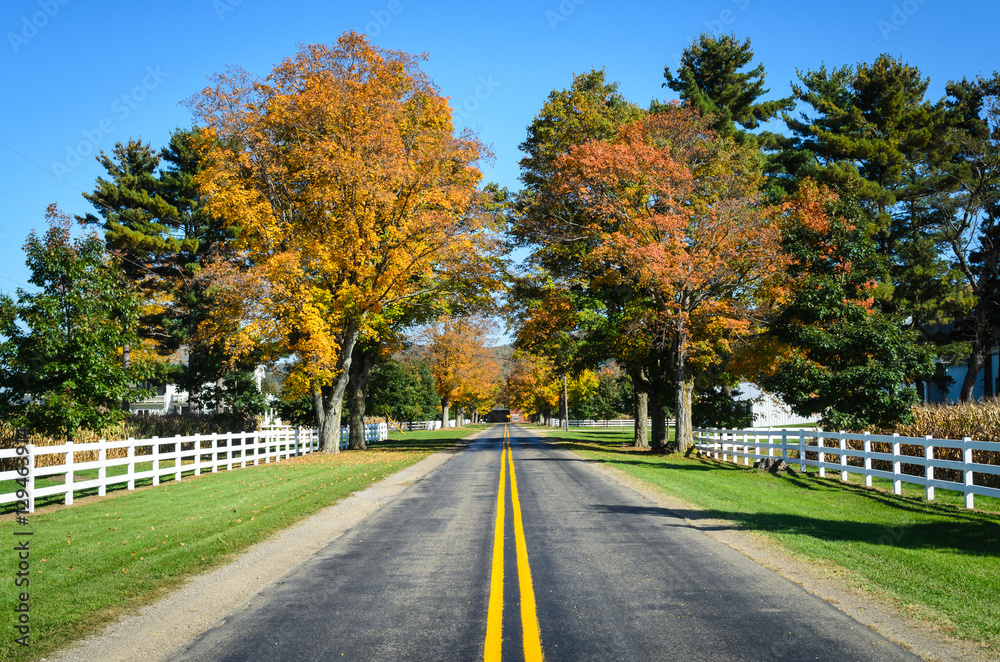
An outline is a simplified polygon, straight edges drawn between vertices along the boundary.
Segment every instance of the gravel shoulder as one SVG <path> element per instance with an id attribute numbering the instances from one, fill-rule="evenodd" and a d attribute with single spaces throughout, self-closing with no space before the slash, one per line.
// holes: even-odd
<path id="1" fill-rule="evenodd" d="M 188 647 L 199 635 L 216 627 L 248 608 L 256 595 L 273 586 L 315 554 L 453 457 L 455 450 L 439 452 L 326 509 L 252 547 L 232 563 L 191 580 L 167 596 L 108 626 L 102 633 L 79 642 L 49 659 L 61 662 L 107 662 L 167 659 Z M 947 636 L 931 624 L 910 618 L 887 598 L 871 594 L 843 572 L 810 564 L 788 555 L 762 535 L 739 530 L 732 522 L 688 517 L 687 524 L 788 579 L 925 660 L 983 662 L 996 658 L 974 644 Z M 591 467 L 635 491 L 656 506 L 670 510 L 697 510 L 693 505 L 664 494 L 652 486 L 597 461 L 588 461 Z"/>

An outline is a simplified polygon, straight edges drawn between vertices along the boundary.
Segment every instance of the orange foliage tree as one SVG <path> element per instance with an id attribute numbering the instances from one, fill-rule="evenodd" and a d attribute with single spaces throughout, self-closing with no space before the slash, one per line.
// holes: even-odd
<path id="1" fill-rule="evenodd" d="M 203 151 L 208 165 L 198 178 L 209 211 L 219 218 L 239 219 L 241 261 L 219 267 L 221 288 L 218 320 L 239 319 L 240 331 L 226 338 L 228 351 L 237 356 L 264 345 L 275 354 L 294 354 L 299 361 L 285 384 L 302 394 L 312 393 L 323 450 L 337 453 L 342 402 L 354 347 L 360 338 L 375 339 L 399 314 L 400 308 L 440 287 L 439 274 L 467 267 L 477 253 L 484 222 L 477 203 L 481 175 L 475 164 L 486 151 L 471 133 L 455 134 L 448 102 L 409 54 L 375 48 L 362 36 L 351 31 L 331 46 L 309 44 L 274 68 L 264 79 L 233 68 L 188 102 L 202 125 Z M 211 319 L 202 332 L 211 337 L 218 330 Z"/>
<path id="2" fill-rule="evenodd" d="M 558 160 L 559 174 L 552 192 L 555 232 L 584 239 L 593 247 L 584 258 L 607 286 L 627 286 L 633 291 L 631 309 L 638 312 L 650 336 L 654 372 L 675 387 L 676 438 L 682 451 L 692 446 L 691 405 L 695 372 L 718 360 L 719 350 L 750 331 L 754 315 L 784 296 L 787 259 L 782 249 L 777 207 L 767 205 L 758 196 L 762 181 L 760 155 L 712 133 L 706 120 L 691 108 L 670 106 L 622 128 L 616 138 L 577 145 Z M 665 442 L 661 417 L 654 412 L 654 446 Z M 561 220 L 559 213 L 569 199 L 582 213 Z"/>
<path id="3" fill-rule="evenodd" d="M 453 402 L 467 407 L 471 405 L 478 409 L 486 405 L 485 400 L 492 406 L 496 392 L 495 387 L 499 378 L 499 370 L 489 348 L 488 323 L 479 316 L 452 317 L 444 316 L 428 327 L 423 334 L 427 353 L 427 360 L 434 378 L 437 393 L 441 400 L 443 428 L 449 425 L 450 407 Z"/>

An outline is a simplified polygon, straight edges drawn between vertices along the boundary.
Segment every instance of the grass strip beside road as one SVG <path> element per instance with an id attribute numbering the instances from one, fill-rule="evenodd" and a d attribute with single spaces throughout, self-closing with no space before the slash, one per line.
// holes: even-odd
<path id="1" fill-rule="evenodd" d="M 391 433 L 390 440 L 373 446 L 367 451 L 343 451 L 339 455 L 311 454 L 290 460 L 193 477 L 148 488 L 80 502 L 72 506 L 44 509 L 28 516 L 28 527 L 19 526 L 11 519 L 0 522 L 0 534 L 7 543 L 0 559 L 0 576 L 7 586 L 0 608 L 5 613 L 0 641 L 0 660 L 37 659 L 99 629 L 116 618 L 158 598 L 188 578 L 221 565 L 254 544 L 324 508 L 408 466 L 486 426 L 427 432 Z M 14 531 L 30 530 L 30 588 L 16 589 L 13 582 L 18 560 L 13 548 Z M 18 592 L 30 592 L 30 649 L 25 649 L 13 641 L 17 635 L 11 620 Z"/>
<path id="2" fill-rule="evenodd" d="M 656 454 L 622 446 L 630 441 L 615 430 L 580 429 L 568 431 L 540 429 L 550 438 L 590 460 L 615 467 L 697 507 L 679 514 L 694 519 L 706 518 L 732 521 L 743 529 L 764 533 L 791 553 L 809 559 L 831 573 L 844 573 L 846 581 L 860 582 L 866 588 L 891 599 L 909 615 L 929 621 L 950 634 L 981 643 L 994 652 L 1000 651 L 1000 543 L 1000 510 L 997 500 L 976 499 L 982 510 L 970 511 L 961 508 L 961 494 L 938 490 L 939 501 L 926 502 L 920 490 L 897 496 L 886 490 L 867 488 L 857 482 L 844 484 L 837 478 L 818 478 L 817 473 L 778 475 L 759 472 L 748 467 L 703 458 Z"/>

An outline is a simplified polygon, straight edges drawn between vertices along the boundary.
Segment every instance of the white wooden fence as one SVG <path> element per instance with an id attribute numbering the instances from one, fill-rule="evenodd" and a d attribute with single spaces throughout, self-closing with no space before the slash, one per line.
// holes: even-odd
<path id="1" fill-rule="evenodd" d="M 390 429 L 398 431 L 409 431 L 432 430 L 437 430 L 442 428 L 442 420 L 433 420 L 431 421 L 421 421 L 399 422 L 395 421 L 389 424 Z M 453 419 L 449 421 L 449 427 L 452 428 L 456 427 L 456 421 Z"/>
<path id="2" fill-rule="evenodd" d="M 136 481 L 151 479 L 152 485 L 158 485 L 162 477 L 171 476 L 179 482 L 183 473 L 193 471 L 196 476 L 204 472 L 217 472 L 221 468 L 228 470 L 278 461 L 318 450 L 319 438 L 315 429 L 286 426 L 274 426 L 254 432 L 241 432 L 126 440 L 79 444 L 71 442 L 56 446 L 36 446 L 29 444 L 13 449 L 0 449 L 0 459 L 19 458 L 20 469 L 0 472 L 0 481 L 24 481 L 24 487 L 0 494 L 0 504 L 23 502 L 26 512 L 34 512 L 36 499 L 64 493 L 66 505 L 72 504 L 74 492 L 97 488 L 99 496 L 104 496 L 109 486 L 125 483 L 128 490 L 134 489 Z M 375 443 L 388 438 L 386 423 L 365 425 L 365 443 Z M 63 456 L 62 463 L 36 467 L 38 456 Z M 35 488 L 40 478 L 63 475 L 65 479 L 58 484 Z M 77 473 L 97 469 L 97 478 L 77 480 Z M 77 461 L 76 454 L 97 454 L 97 460 Z M 341 429 L 341 449 L 347 448 L 348 428 Z M 109 451 L 124 449 L 124 457 L 111 458 Z M 122 466 L 123 472 L 108 470 Z"/>
<path id="3" fill-rule="evenodd" d="M 580 420 L 570 419 L 567 424 L 571 427 L 635 427 L 635 419 L 594 420 Z M 561 427 L 561 419 L 555 418 L 550 418 L 546 424 L 551 427 Z M 675 422 L 669 418 L 666 422 L 666 426 L 672 426 Z M 652 421 L 648 419 L 647 423 L 650 428 L 652 425 Z"/>
<path id="4" fill-rule="evenodd" d="M 695 439 L 697 450 L 713 455 L 717 459 L 750 465 L 752 460 L 770 457 L 781 457 L 790 465 L 798 464 L 803 472 L 807 466 L 819 468 L 819 476 L 824 477 L 827 469 L 840 473 L 840 479 L 846 481 L 851 473 L 864 476 L 866 486 L 871 487 L 873 477 L 892 480 L 894 494 L 901 494 L 903 482 L 925 486 L 927 500 L 934 500 L 935 488 L 964 492 L 966 508 L 974 508 L 974 495 L 1000 498 L 1000 489 L 975 484 L 975 475 L 1000 475 L 1000 465 L 974 462 L 974 451 L 986 452 L 991 460 L 1000 461 L 1000 443 L 975 441 L 969 438 L 958 440 L 935 439 L 931 437 L 919 438 L 863 433 L 831 432 L 819 430 L 739 430 L 695 429 Z M 962 460 L 949 460 L 936 457 L 937 449 L 956 449 Z M 943 480 L 934 474 L 936 470 L 952 470 L 960 473 L 961 481 Z M 902 472 L 903 465 L 923 467 L 923 476 Z M 892 471 L 873 469 L 873 460 L 891 463 Z M 874 452 L 873 443 L 890 444 L 891 452 Z M 906 446 L 920 448 L 920 454 L 906 453 Z M 848 442 L 852 442 L 861 448 L 850 448 Z"/>

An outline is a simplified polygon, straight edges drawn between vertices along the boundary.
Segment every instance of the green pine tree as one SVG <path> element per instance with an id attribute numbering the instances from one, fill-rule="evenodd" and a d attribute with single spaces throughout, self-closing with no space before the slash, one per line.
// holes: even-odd
<path id="1" fill-rule="evenodd" d="M 108 248 L 121 257 L 126 275 L 142 295 L 144 303 L 139 330 L 140 339 L 153 346 L 164 360 L 159 365 L 158 381 L 173 381 L 189 393 L 192 410 L 207 411 L 238 408 L 250 415 L 262 413 L 266 405 L 249 373 L 254 368 L 252 357 L 234 367 L 219 346 L 207 345 L 197 339 L 197 328 L 214 311 L 211 284 L 198 277 L 209 259 L 227 254 L 236 232 L 205 212 L 194 180 L 202 166 L 196 143 L 198 136 L 196 128 L 172 132 L 169 144 L 157 154 L 149 145 L 135 140 L 117 144 L 111 156 L 102 153 L 99 159 L 109 178 L 99 178 L 94 192 L 83 196 L 96 207 L 98 215 L 89 214 L 79 220 L 83 223 L 102 227 Z"/>
<path id="2" fill-rule="evenodd" d="M 753 60 L 750 38 L 741 43 L 733 34 L 716 37 L 710 34 L 702 34 L 684 50 L 676 75 L 667 66 L 664 70 L 665 86 L 678 93 L 681 99 L 699 109 L 704 114 L 714 116 L 713 129 L 723 136 L 732 136 L 740 143 L 750 140 L 771 142 L 776 137 L 768 132 L 757 137 L 749 132 L 793 107 L 794 103 L 791 97 L 768 100 L 760 100 L 770 92 L 765 87 L 765 71 L 763 63 L 747 71 Z M 654 101 L 653 110 L 657 110 L 660 104 Z"/>

